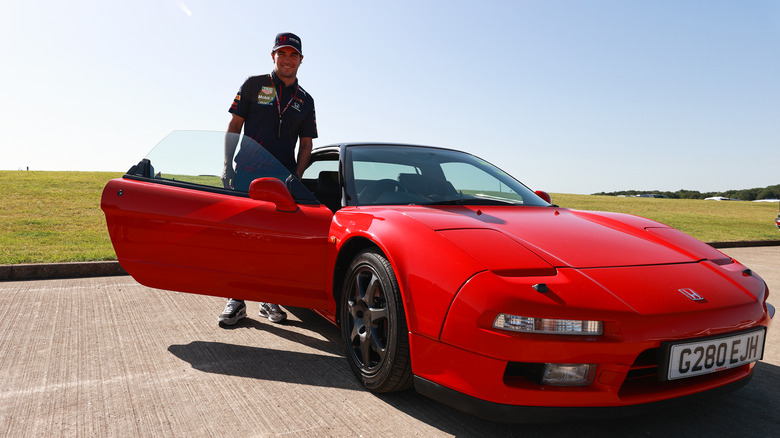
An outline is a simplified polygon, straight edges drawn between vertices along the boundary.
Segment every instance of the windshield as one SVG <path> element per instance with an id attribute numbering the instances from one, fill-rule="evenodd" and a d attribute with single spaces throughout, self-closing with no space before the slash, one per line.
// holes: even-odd
<path id="1" fill-rule="evenodd" d="M 226 187 L 222 180 L 226 140 L 238 145 L 237 153 L 243 149 L 251 152 L 256 161 L 262 164 L 257 171 L 252 173 L 252 178 L 273 177 L 284 181 L 295 199 L 301 201 L 316 200 L 297 178 L 260 145 L 252 139 L 242 135 L 216 131 L 173 131 L 155 146 L 140 163 L 129 170 L 127 176 L 149 178 L 158 182 L 217 192 L 227 192 L 238 195 L 247 196 L 248 187 Z"/>
<path id="2" fill-rule="evenodd" d="M 545 201 L 512 177 L 489 163 L 472 155 L 452 150 L 413 146 L 385 145 L 355 145 L 347 147 L 346 174 L 347 188 L 351 205 L 504 205 L 549 206 Z"/>

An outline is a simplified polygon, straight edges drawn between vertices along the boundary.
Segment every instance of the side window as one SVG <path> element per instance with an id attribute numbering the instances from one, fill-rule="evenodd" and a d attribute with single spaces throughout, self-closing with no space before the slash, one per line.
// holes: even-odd
<path id="1" fill-rule="evenodd" d="M 316 202 L 314 198 L 289 171 L 271 154 L 250 138 L 236 134 L 208 131 L 173 131 L 154 147 L 138 165 L 132 167 L 126 175 L 136 177 L 147 178 L 165 185 L 179 186 L 190 189 L 230 195 L 247 196 L 248 187 L 253 179 L 263 177 L 274 177 L 284 181 L 296 202 L 310 204 Z M 225 188 L 221 178 L 223 171 L 226 139 L 232 136 L 238 147 L 233 163 L 237 168 L 238 155 L 243 154 L 242 162 L 246 167 L 242 169 L 244 187 Z"/>
<path id="2" fill-rule="evenodd" d="M 203 131 L 174 131 L 167 136 L 150 151 L 145 158 L 150 162 L 149 177 L 155 179 L 214 188 L 224 188 L 221 180 L 222 170 L 222 164 L 220 160 L 224 161 L 224 149 L 225 133 L 219 133 Z"/>
<path id="3" fill-rule="evenodd" d="M 224 132 L 202 131 L 173 131 L 152 149 L 146 157 L 149 162 L 149 177 L 163 182 L 187 184 L 188 187 L 205 190 L 224 187 L 221 177 L 223 172 L 226 139 L 230 139 L 236 146 L 236 150 L 233 165 L 237 173 L 244 172 L 246 187 L 236 187 L 234 191 L 246 193 L 252 179 L 269 176 L 285 181 L 291 174 L 273 155 L 249 137 Z M 242 156 L 243 168 L 239 172 L 238 167 L 239 156 Z"/>
<path id="4" fill-rule="evenodd" d="M 331 160 L 321 160 L 312 162 L 308 168 L 304 172 L 302 179 L 305 180 L 315 180 L 318 178 L 320 171 L 328 171 L 337 172 L 339 163 L 337 159 Z"/>

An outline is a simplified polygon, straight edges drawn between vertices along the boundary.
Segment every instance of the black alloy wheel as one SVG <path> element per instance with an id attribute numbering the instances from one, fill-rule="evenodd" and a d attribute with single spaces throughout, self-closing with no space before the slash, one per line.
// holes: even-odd
<path id="1" fill-rule="evenodd" d="M 353 372 L 364 387 L 373 392 L 389 392 L 405 390 L 412 386 L 408 331 L 399 287 L 391 265 L 384 255 L 376 249 L 367 249 L 357 255 L 350 265 L 343 291 L 341 306 L 341 322 L 342 334 L 345 341 L 347 359 Z"/>

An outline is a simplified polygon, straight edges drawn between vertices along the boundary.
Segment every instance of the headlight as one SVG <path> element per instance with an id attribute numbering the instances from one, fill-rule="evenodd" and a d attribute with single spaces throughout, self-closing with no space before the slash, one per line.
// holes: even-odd
<path id="1" fill-rule="evenodd" d="M 601 335 L 603 331 L 602 321 L 573 320 L 538 318 L 511 315 L 502 313 L 497 316 L 493 324 L 494 328 L 519 332 L 549 334 L 578 335 Z"/>

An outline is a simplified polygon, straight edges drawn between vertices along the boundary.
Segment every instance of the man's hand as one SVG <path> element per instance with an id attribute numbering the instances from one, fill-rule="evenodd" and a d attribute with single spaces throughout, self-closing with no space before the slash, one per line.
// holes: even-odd
<path id="1" fill-rule="evenodd" d="M 224 188 L 229 189 L 233 189 L 235 176 L 235 171 L 231 165 L 226 165 L 223 170 L 222 181 Z"/>
<path id="2" fill-rule="evenodd" d="M 235 172 L 232 165 L 236 148 L 240 137 L 240 133 L 244 125 L 245 119 L 239 116 L 232 114 L 232 115 L 225 138 L 224 165 L 222 177 L 222 182 L 225 189 L 233 189 L 234 187 Z"/>
<path id="3" fill-rule="evenodd" d="M 311 154 L 313 146 L 313 139 L 310 137 L 304 137 L 300 139 L 299 149 L 296 162 L 297 162 L 297 171 L 296 173 L 299 179 L 301 179 L 304 172 L 310 164 Z"/>

